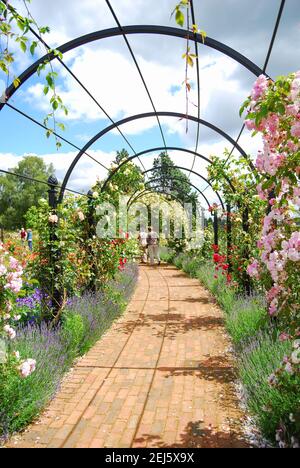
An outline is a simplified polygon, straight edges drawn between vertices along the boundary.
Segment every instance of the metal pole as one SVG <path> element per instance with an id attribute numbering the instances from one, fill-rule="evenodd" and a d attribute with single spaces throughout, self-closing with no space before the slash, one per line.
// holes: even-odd
<path id="1" fill-rule="evenodd" d="M 59 285 L 59 278 L 61 278 L 63 274 L 58 263 L 61 253 L 60 249 L 57 246 L 58 237 L 57 234 L 57 223 L 49 222 L 49 228 L 50 234 L 49 238 L 50 242 L 49 248 L 50 252 L 49 252 L 51 271 L 51 275 L 49 289 L 51 296 L 51 302 L 52 300 L 51 309 L 52 319 L 56 316 L 60 309 L 62 304 L 62 293 L 61 289 Z M 57 216 L 58 192 L 57 188 L 58 184 L 58 179 L 54 176 L 50 176 L 48 180 L 49 189 L 48 192 L 48 198 L 49 206 L 51 210 L 51 214 Z"/>
<path id="2" fill-rule="evenodd" d="M 246 207 L 243 212 L 242 218 L 243 228 L 244 233 L 247 234 L 249 233 L 249 209 L 250 208 Z M 251 285 L 250 278 L 247 272 L 245 270 L 244 275 L 244 287 L 245 291 L 249 296 L 251 292 Z M 249 260 L 249 250 L 247 242 L 245 242 L 244 245 L 244 249 L 243 256 L 245 260 Z"/>
<path id="3" fill-rule="evenodd" d="M 214 243 L 217 247 L 219 245 L 219 241 L 218 228 L 218 217 L 217 210 L 215 210 L 214 213 Z"/>
<path id="4" fill-rule="evenodd" d="M 227 262 L 229 266 L 229 270 L 231 271 L 232 265 L 231 257 L 232 253 L 232 230 L 231 211 L 231 205 L 229 204 L 227 204 Z"/>
<path id="5" fill-rule="evenodd" d="M 93 203 L 93 191 L 89 190 L 87 194 L 89 198 L 88 199 L 88 215 L 87 219 L 88 223 L 88 240 L 91 241 L 96 234 L 96 230 L 95 209 Z M 92 292 L 96 292 L 97 269 L 97 265 L 95 257 L 93 251 L 92 247 L 88 241 L 88 247 L 87 249 L 89 258 L 89 262 L 91 266 L 91 276 L 88 287 L 88 290 Z"/>

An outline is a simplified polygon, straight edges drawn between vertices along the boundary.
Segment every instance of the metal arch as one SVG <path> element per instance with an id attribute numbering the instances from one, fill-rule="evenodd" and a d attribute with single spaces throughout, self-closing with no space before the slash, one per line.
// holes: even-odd
<path id="1" fill-rule="evenodd" d="M 138 157 L 142 156 L 149 153 L 154 152 L 162 151 L 166 149 L 172 151 L 179 151 L 191 154 L 205 161 L 210 164 L 212 164 L 212 161 L 203 155 L 195 151 L 190 150 L 188 149 L 177 147 L 167 146 L 167 148 L 163 147 L 152 148 L 147 150 L 142 151 L 135 155 L 128 158 L 120 164 L 119 165 L 115 170 L 105 181 L 100 191 L 104 191 L 107 185 L 114 176 L 124 165 Z M 233 186 L 229 178 L 225 177 L 225 179 L 229 184 L 233 192 L 235 192 L 235 188 Z"/>
<path id="2" fill-rule="evenodd" d="M 140 193 L 134 198 L 130 199 L 127 204 L 127 210 L 140 198 L 145 195 L 152 193 L 150 189 L 147 189 Z M 181 201 L 180 198 L 173 194 L 167 194 L 163 191 L 158 191 L 155 193 L 158 193 L 162 195 L 169 196 L 173 198 L 175 200 L 183 207 L 182 199 Z"/>
<path id="3" fill-rule="evenodd" d="M 208 208 L 211 208 L 211 205 L 208 200 L 206 196 L 202 193 L 200 189 L 194 185 L 189 181 L 187 183 L 192 187 L 203 197 L 206 202 L 208 206 Z M 158 182 L 162 180 L 158 178 L 154 179 L 151 179 L 144 184 L 147 185 L 148 185 L 153 182 Z M 129 200 L 130 203 L 131 199 L 139 192 L 137 189 L 136 193 L 135 191 Z M 182 179 L 176 178 L 173 175 L 172 180 L 176 180 L 180 181 Z M 158 186 L 156 187 L 154 187 L 154 189 L 160 187 Z M 153 188 L 152 186 L 151 188 Z"/>
<path id="4" fill-rule="evenodd" d="M 147 190 L 145 190 L 139 194 L 133 199 L 130 199 L 127 204 L 127 212 L 130 208 L 130 207 L 142 197 L 152 193 L 148 188 Z M 158 191 L 155 193 L 158 193 L 165 196 L 170 196 L 179 203 L 182 207 L 184 210 L 184 205 L 180 199 L 176 195 L 172 194 L 167 194 L 163 191 Z M 199 207 L 197 205 L 197 210 L 199 214 L 200 212 Z"/>
<path id="5" fill-rule="evenodd" d="M 190 172 L 199 177 L 206 182 L 207 182 L 217 196 L 219 200 L 222 207 L 223 211 L 225 211 L 225 206 L 223 201 L 218 192 L 219 191 L 214 190 L 211 183 L 203 176 L 194 170 Z M 185 171 L 190 171 L 190 169 L 184 167 L 178 166 L 177 165 L 173 166 L 163 165 L 165 166 L 157 166 L 155 169 L 169 168 L 173 168 L 178 169 Z M 148 170 L 143 172 L 142 174 L 144 175 L 146 173 L 152 172 L 154 169 L 152 168 Z"/>
<path id="6" fill-rule="evenodd" d="M 148 25 L 135 25 L 122 27 L 122 31 L 118 28 L 112 28 L 98 31 L 81 36 L 66 43 L 57 48 L 61 53 L 65 53 L 76 48 L 95 41 L 122 35 L 123 33 L 127 35 L 132 34 L 147 34 L 164 35 L 186 39 L 187 32 L 183 29 L 164 26 Z M 246 57 L 230 47 L 210 37 L 205 38 L 204 45 L 212 48 L 224 54 L 239 63 L 255 75 L 265 74 L 262 69 Z M 58 57 L 52 53 L 44 56 L 38 60 L 24 71 L 19 77 L 21 86 L 35 73 L 40 65 L 49 60 L 51 61 Z M 6 100 L 10 99 L 16 91 L 15 87 L 12 83 L 5 92 Z M 196 34 L 194 39 L 198 44 L 203 44 L 203 40 L 202 35 Z M 0 102 L 0 112 L 5 104 L 5 102 Z"/>
<path id="7" fill-rule="evenodd" d="M 208 206 L 208 208 L 211 208 L 211 204 L 209 202 L 207 198 L 198 187 L 197 187 L 189 181 L 190 182 L 185 182 L 187 183 L 197 191 L 204 199 Z M 155 179 L 151 179 L 144 184 L 148 186 L 148 185 L 153 182 L 158 182 L 162 180 L 157 178 Z M 172 180 L 182 181 L 180 180 L 182 179 L 172 176 Z M 153 188 L 152 186 L 151 188 Z"/>
<path id="8" fill-rule="evenodd" d="M 198 118 L 193 116 L 175 112 L 157 112 L 156 114 L 153 112 L 149 112 L 127 117 L 109 126 L 102 130 L 91 139 L 82 149 L 77 155 L 71 164 L 67 172 L 63 182 L 59 200 L 61 203 L 64 193 L 63 187 L 67 185 L 69 179 L 74 169 L 84 153 L 97 141 L 110 131 L 122 125 L 139 119 L 152 117 L 156 115 L 170 117 L 175 117 L 181 119 L 186 118 L 192 121 L 198 122 Z M 200 123 L 214 131 L 223 137 L 232 144 L 236 144 L 235 143 L 234 139 L 221 129 L 211 123 L 204 120 L 200 118 Z M 241 145 L 236 145 L 236 147 L 241 154 L 247 159 L 247 153 L 239 146 Z M 253 164 L 249 162 L 251 169 L 255 170 Z"/>

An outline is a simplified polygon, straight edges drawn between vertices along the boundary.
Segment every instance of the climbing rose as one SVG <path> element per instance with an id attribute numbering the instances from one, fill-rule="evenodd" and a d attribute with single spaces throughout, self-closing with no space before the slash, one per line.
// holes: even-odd
<path id="1" fill-rule="evenodd" d="M 16 333 L 14 329 L 8 325 L 7 325 L 5 326 L 4 326 L 3 330 L 7 333 L 8 337 L 12 340 L 15 339 L 16 335 Z"/>
<path id="2" fill-rule="evenodd" d="M 57 223 L 58 223 L 58 216 L 56 215 L 50 215 L 48 219 L 50 223 L 54 224 Z"/>
<path id="3" fill-rule="evenodd" d="M 291 128 L 291 135 L 295 137 L 300 137 L 300 121 L 298 122 L 296 122 Z"/>
<path id="4" fill-rule="evenodd" d="M 22 363 L 18 368 L 20 375 L 22 378 L 26 378 L 32 374 L 35 371 L 36 367 L 36 361 L 32 359 L 28 359 Z"/>
<path id="5" fill-rule="evenodd" d="M 257 79 L 255 83 L 252 91 L 251 96 L 254 101 L 256 101 L 264 94 L 268 87 L 268 82 L 269 82 L 265 75 L 261 74 Z"/>
<path id="6" fill-rule="evenodd" d="M 247 273 L 250 274 L 248 275 L 254 278 L 259 279 L 260 274 L 259 273 L 259 262 L 256 260 L 254 260 L 253 263 L 250 264 L 247 269 Z"/>

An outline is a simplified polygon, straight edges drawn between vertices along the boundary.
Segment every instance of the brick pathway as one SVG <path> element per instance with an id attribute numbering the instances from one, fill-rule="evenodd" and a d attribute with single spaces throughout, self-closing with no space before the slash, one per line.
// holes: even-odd
<path id="1" fill-rule="evenodd" d="M 214 447 L 248 447 L 242 432 L 243 412 L 239 409 L 233 383 L 235 375 L 232 357 L 228 351 L 230 344 L 224 330 L 222 313 L 199 283 L 171 266 L 151 267 L 141 267 L 138 286 L 132 300 L 125 313 L 87 355 L 83 357 L 65 380 L 60 391 L 40 420 L 31 426 L 23 435 L 14 437 L 10 442 L 9 447 L 63 448 L 138 447 L 184 447 L 191 448 Z"/>

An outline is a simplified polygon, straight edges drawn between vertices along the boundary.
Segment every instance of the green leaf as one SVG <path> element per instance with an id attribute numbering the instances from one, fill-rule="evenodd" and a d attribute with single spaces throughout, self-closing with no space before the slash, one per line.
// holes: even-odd
<path id="1" fill-rule="evenodd" d="M 58 100 L 53 100 L 52 105 L 53 110 L 56 111 L 58 109 L 59 105 L 57 101 Z"/>
<path id="2" fill-rule="evenodd" d="M 19 87 L 21 83 L 20 79 L 19 78 L 15 78 L 13 82 L 15 88 Z"/>
<path id="3" fill-rule="evenodd" d="M 17 20 L 17 24 L 18 28 L 22 31 L 24 31 L 25 26 L 24 25 L 23 21 L 19 20 Z"/>
<path id="4" fill-rule="evenodd" d="M 277 112 L 281 115 L 284 115 L 285 113 L 285 108 L 284 104 L 280 103 L 278 103 L 276 107 Z"/>
<path id="5" fill-rule="evenodd" d="M 34 41 L 31 45 L 30 50 L 31 55 L 34 55 L 35 51 L 36 48 L 38 44 L 36 44 L 38 43 Z"/>
<path id="6" fill-rule="evenodd" d="M 191 56 L 189 54 L 187 57 L 187 62 L 190 67 L 193 67 L 194 66 L 194 62 Z"/>
<path id="7" fill-rule="evenodd" d="M 44 95 L 47 95 L 49 91 L 49 86 L 45 86 L 43 90 Z"/>
<path id="8" fill-rule="evenodd" d="M 46 77 L 46 80 L 50 88 L 53 89 L 54 87 L 54 83 L 53 79 L 50 75 L 49 73 Z"/>
<path id="9" fill-rule="evenodd" d="M 175 17 L 176 21 L 179 26 L 183 27 L 184 25 L 185 18 L 183 13 L 178 9 L 176 12 L 176 16 Z"/>
<path id="10" fill-rule="evenodd" d="M 27 49 L 27 46 L 25 42 L 23 41 L 21 41 L 20 44 L 21 50 L 25 53 Z"/>
<path id="11" fill-rule="evenodd" d="M 39 32 L 42 34 L 45 34 L 50 32 L 50 28 L 47 26 L 45 27 L 43 27 L 39 28 Z"/>
<path id="12" fill-rule="evenodd" d="M 66 129 L 65 125 L 62 123 L 58 123 L 58 127 L 63 131 L 67 130 Z"/>

